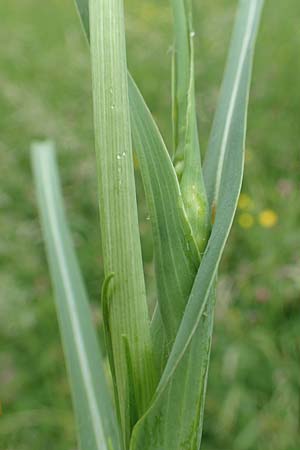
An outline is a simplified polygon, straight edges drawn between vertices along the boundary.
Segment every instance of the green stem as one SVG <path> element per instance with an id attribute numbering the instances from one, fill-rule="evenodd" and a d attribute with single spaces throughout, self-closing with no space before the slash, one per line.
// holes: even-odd
<path id="1" fill-rule="evenodd" d="M 129 393 L 134 389 L 135 406 L 139 416 L 144 412 L 155 389 L 155 374 L 150 333 L 139 233 L 132 151 L 127 78 L 123 0 L 90 0 L 90 22 L 95 134 L 98 177 L 99 183 L 99 204 L 105 274 L 115 273 L 111 283 L 109 315 L 109 324 L 122 426 L 125 437 L 125 446 L 128 445 L 130 430 L 129 418 L 132 417 Z M 124 351 L 124 335 L 126 337 L 132 365 L 132 381 L 135 386 L 129 386 L 127 361 L 128 357 Z"/>

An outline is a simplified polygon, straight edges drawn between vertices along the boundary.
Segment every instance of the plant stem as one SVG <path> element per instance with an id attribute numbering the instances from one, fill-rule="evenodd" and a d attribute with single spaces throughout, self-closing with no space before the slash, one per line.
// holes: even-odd
<path id="1" fill-rule="evenodd" d="M 114 274 L 111 283 L 109 306 L 109 326 L 120 411 L 121 423 L 127 444 L 134 411 L 136 408 L 137 419 L 144 412 L 155 389 L 155 374 L 150 336 L 147 305 L 139 233 L 131 138 L 127 77 L 123 0 L 90 0 L 90 22 L 95 134 L 99 192 L 100 217 L 105 275 Z M 128 365 L 128 353 L 130 357 L 130 369 Z"/>

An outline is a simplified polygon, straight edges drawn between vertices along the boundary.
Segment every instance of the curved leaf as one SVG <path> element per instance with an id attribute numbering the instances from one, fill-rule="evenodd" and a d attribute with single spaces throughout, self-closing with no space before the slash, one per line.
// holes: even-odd
<path id="1" fill-rule="evenodd" d="M 201 441 L 203 417 L 210 353 L 214 313 L 215 295 L 213 290 L 207 306 L 191 343 L 175 370 L 169 383 L 155 399 L 146 413 L 134 427 L 130 444 L 130 450 L 180 450 L 184 449 L 195 450 L 199 449 Z"/>
<path id="2" fill-rule="evenodd" d="M 217 273 L 218 267 L 233 220 L 241 187 L 243 172 L 247 109 L 255 41 L 264 0 L 241 0 L 231 45 L 231 55 L 238 51 L 239 57 L 229 59 L 233 65 L 228 65 L 225 75 L 225 82 L 223 86 L 218 108 L 223 110 L 223 99 L 229 95 L 224 90 L 228 85 L 228 79 L 235 79 L 234 88 L 230 93 L 230 107 L 227 112 L 225 125 L 222 129 L 221 147 L 217 153 L 222 161 L 219 178 L 218 201 L 216 211 L 215 223 L 198 272 L 193 287 L 177 336 L 165 369 L 157 390 L 157 395 L 164 390 L 186 351 L 197 329 L 208 302 L 212 286 Z M 220 130 L 212 130 L 216 133 Z"/>
<path id="3" fill-rule="evenodd" d="M 130 76 L 129 79 L 131 88 L 129 92 L 133 138 L 140 165 L 153 232 L 154 249 L 159 300 L 159 307 L 166 330 L 169 346 L 171 345 L 175 337 L 199 264 L 199 257 L 189 224 L 185 215 L 184 207 L 177 178 L 171 160 L 155 123 L 142 97 Z"/>
<path id="4" fill-rule="evenodd" d="M 263 2 L 259 0 L 246 1 L 241 0 L 231 47 L 239 50 L 242 61 L 242 74 L 238 77 L 237 92 L 231 91 L 232 98 L 230 103 L 234 106 L 228 110 L 228 119 L 225 154 L 223 158 L 218 204 L 214 226 L 206 249 L 172 350 L 151 406 L 134 428 L 131 443 L 131 450 L 158 449 L 162 450 L 187 448 L 193 450 L 198 450 L 201 439 L 202 421 L 213 315 L 213 287 L 222 253 L 231 227 L 241 186 L 243 169 L 246 114 L 255 38 Z M 226 77 L 237 77 L 240 72 L 240 63 L 228 67 Z M 194 414 L 194 420 L 184 421 L 188 403 Z M 176 408 L 178 403 L 178 409 L 184 410 L 181 418 Z M 244 44 L 236 46 L 239 41 Z M 199 350 L 198 355 L 195 349 Z"/>

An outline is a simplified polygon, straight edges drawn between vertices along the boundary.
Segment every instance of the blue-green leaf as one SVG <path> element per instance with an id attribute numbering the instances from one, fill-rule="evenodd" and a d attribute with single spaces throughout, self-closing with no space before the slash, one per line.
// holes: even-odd
<path id="1" fill-rule="evenodd" d="M 245 1 L 241 0 L 231 47 L 240 53 L 232 61 L 240 61 L 241 56 L 244 61 L 241 75 L 238 79 L 237 92 L 231 90 L 233 108 L 226 111 L 230 115 L 224 117 L 228 121 L 225 153 L 222 166 L 216 217 L 211 236 L 206 249 L 176 338 L 151 406 L 134 428 L 131 443 L 131 450 L 180 450 L 184 448 L 191 450 L 198 450 L 200 445 L 204 402 L 211 336 L 212 332 L 214 285 L 220 260 L 232 223 L 240 190 L 243 172 L 244 146 L 249 87 L 255 38 L 263 2 L 258 0 Z M 229 64 L 225 78 L 229 76 L 235 79 L 240 72 L 240 64 Z M 188 410 L 193 412 L 191 421 L 184 421 Z M 183 415 L 176 410 L 177 404 Z M 239 41 L 245 44 L 239 46 Z M 244 55 L 245 45 L 247 50 Z"/>
<path id="2" fill-rule="evenodd" d="M 65 216 L 58 175 L 55 160 L 54 147 L 51 142 L 39 142 L 32 145 L 32 160 L 43 230 L 55 293 L 56 306 L 69 377 L 71 384 L 74 407 L 77 421 L 80 446 L 82 450 L 120 450 L 119 431 L 112 401 L 106 379 L 104 363 L 98 343 L 92 320 L 86 292 L 74 250 Z"/>
<path id="3" fill-rule="evenodd" d="M 89 0 L 75 0 L 75 5 L 76 3 L 78 13 L 85 31 L 85 34 L 89 42 L 90 38 L 90 32 L 89 13 Z"/>
<path id="4" fill-rule="evenodd" d="M 210 353 L 214 314 L 215 294 L 213 290 L 209 301 L 193 339 L 177 367 L 166 387 L 161 390 L 146 413 L 136 425 L 133 431 L 130 450 L 179 450 L 183 449 L 198 450 L 201 441 L 203 417 Z"/>
<path id="5" fill-rule="evenodd" d="M 239 18 L 236 23 L 226 67 L 219 100 L 211 132 L 207 151 L 204 163 L 204 177 L 209 203 L 212 209 L 213 216 L 215 216 L 216 209 L 218 204 L 224 167 L 229 151 L 232 146 L 239 149 L 243 148 L 243 141 L 245 134 L 247 107 L 246 109 L 245 105 L 248 101 L 249 85 L 252 63 L 253 48 L 261 10 L 263 4 L 263 0 L 242 0 L 240 3 Z M 238 126 L 238 121 L 237 112 L 241 112 L 240 119 L 240 125 Z"/>
<path id="6" fill-rule="evenodd" d="M 220 137 L 220 147 L 216 153 L 222 161 L 219 177 L 218 199 L 214 226 L 198 272 L 193 287 L 180 327 L 157 392 L 161 392 L 167 385 L 189 346 L 194 336 L 209 300 L 210 294 L 218 267 L 233 220 L 241 187 L 243 172 L 247 109 L 255 41 L 264 0 L 241 0 L 231 45 L 230 58 L 225 75 L 225 79 L 218 108 L 224 110 L 223 100 L 230 96 L 229 107 L 225 116 L 225 124 L 217 122 L 221 128 Z M 228 93 L 224 91 L 229 84 L 230 79 L 234 80 L 234 89 Z M 219 134 L 219 129 L 215 128 L 212 133 Z"/>
<path id="7" fill-rule="evenodd" d="M 171 345 L 175 337 L 200 261 L 197 249 L 190 226 L 186 217 L 179 186 L 171 160 L 157 127 L 141 95 L 130 76 L 130 88 L 129 92 L 133 138 L 140 165 L 153 232 L 153 238 L 160 313 L 165 327 L 169 345 Z"/>

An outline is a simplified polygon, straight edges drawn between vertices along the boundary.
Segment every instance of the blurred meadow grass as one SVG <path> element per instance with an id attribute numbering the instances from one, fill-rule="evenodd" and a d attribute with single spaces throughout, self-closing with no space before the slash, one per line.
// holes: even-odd
<path id="1" fill-rule="evenodd" d="M 0 450 L 72 450 L 76 448 L 70 397 L 38 218 L 29 159 L 29 146 L 32 139 L 48 137 L 55 140 L 59 149 L 59 161 L 68 215 L 93 308 L 95 322 L 100 329 L 99 299 L 102 279 L 93 141 L 91 87 L 88 50 L 71 0 L 40 2 L 33 0 L 3 0 L 0 6 L 0 157 L 2 175 L 0 185 L 0 396 L 2 413 L 0 417 Z M 277 1 L 267 0 L 258 42 L 249 113 L 245 178 L 237 216 L 221 269 L 204 430 L 203 450 L 300 450 L 300 255 L 299 250 L 300 206 L 300 30 L 299 23 L 300 5 L 298 0 Z M 126 0 L 129 65 L 167 141 L 171 142 L 170 99 L 171 26 L 168 0 Z M 236 0 L 203 0 L 196 5 L 196 58 L 197 98 L 202 149 L 205 150 L 224 65 Z M 150 300 L 155 296 L 150 227 L 143 205 L 140 211 L 142 242 Z M 144 198 L 138 174 L 139 197 Z"/>

